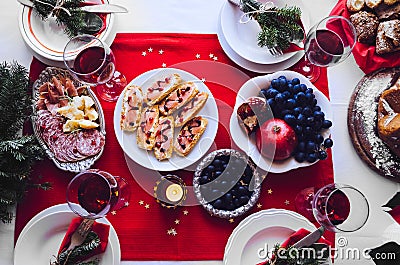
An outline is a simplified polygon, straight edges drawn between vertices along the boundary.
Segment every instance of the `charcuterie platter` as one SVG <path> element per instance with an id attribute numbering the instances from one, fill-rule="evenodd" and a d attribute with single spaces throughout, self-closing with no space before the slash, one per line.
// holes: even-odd
<path id="1" fill-rule="evenodd" d="M 46 68 L 35 82 L 32 89 L 34 103 L 32 120 L 34 132 L 49 158 L 52 159 L 56 166 L 63 170 L 74 172 L 78 172 L 90 168 L 93 163 L 100 157 L 103 151 L 105 143 L 105 126 L 104 115 L 99 101 L 94 93 L 89 87 L 74 80 L 67 71 L 57 68 Z"/>

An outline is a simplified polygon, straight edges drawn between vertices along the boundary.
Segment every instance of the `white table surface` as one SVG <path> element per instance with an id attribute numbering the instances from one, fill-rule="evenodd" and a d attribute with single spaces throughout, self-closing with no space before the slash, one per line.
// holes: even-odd
<path id="1" fill-rule="evenodd" d="M 354 59 L 351 57 L 339 65 L 329 68 L 328 75 L 331 100 L 334 115 L 332 133 L 334 141 L 333 154 L 335 181 L 352 185 L 358 188 L 366 195 L 371 207 L 371 213 L 368 221 L 362 229 L 353 233 L 342 235 L 337 235 L 336 239 L 343 235 L 349 243 L 346 247 L 364 249 L 378 246 L 389 240 L 394 240 L 400 243 L 400 233 L 388 233 L 389 229 L 397 226 L 394 220 L 380 208 L 399 190 L 399 184 L 383 178 L 368 168 L 357 155 L 348 135 L 347 124 L 347 107 L 353 89 L 364 74 L 355 63 Z M 197 33 L 216 33 L 219 10 L 226 0 L 114 0 L 114 3 L 124 5 L 131 11 L 127 14 L 119 14 L 117 19 L 116 28 L 117 32 L 164 32 Z M 0 28 L 0 61 L 17 61 L 28 68 L 32 57 L 25 45 L 19 32 L 17 16 L 20 5 L 14 0 L 2 0 L 0 4 L 0 15 L 1 19 Z M 0 224 L 0 265 L 13 265 L 13 239 L 14 223 L 10 224 Z M 312 23 L 327 15 L 336 2 L 335 0 L 302 0 L 312 16 L 311 21 Z M 122 265 L 135 264 L 155 264 L 220 265 L 223 261 L 175 262 L 156 261 L 152 262 L 124 261 Z M 347 260 L 336 259 L 335 264 L 375 264 L 370 260 L 363 260 L 362 255 L 360 259 Z"/>

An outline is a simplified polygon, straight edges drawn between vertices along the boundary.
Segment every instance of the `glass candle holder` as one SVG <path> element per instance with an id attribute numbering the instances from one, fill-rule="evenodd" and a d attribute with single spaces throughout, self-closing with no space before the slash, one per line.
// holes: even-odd
<path id="1" fill-rule="evenodd" d="M 175 208 L 182 205 L 186 198 L 187 194 L 187 188 L 185 184 L 181 178 L 175 175 L 167 175 L 162 177 L 157 181 L 154 190 L 154 196 L 157 202 L 161 204 L 163 207 L 170 208 Z"/>

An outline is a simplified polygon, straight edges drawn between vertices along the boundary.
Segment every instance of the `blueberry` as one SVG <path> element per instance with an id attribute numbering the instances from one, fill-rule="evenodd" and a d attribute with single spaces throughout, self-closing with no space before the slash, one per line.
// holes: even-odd
<path id="1" fill-rule="evenodd" d="M 287 90 L 291 95 L 294 94 L 295 94 L 294 91 L 294 87 L 293 89 L 294 86 L 290 83 L 289 82 L 287 86 Z"/>
<path id="2" fill-rule="evenodd" d="M 322 123 L 321 121 L 317 120 L 316 120 L 313 125 L 312 127 L 314 130 L 319 131 L 321 129 Z"/>
<path id="3" fill-rule="evenodd" d="M 307 88 L 308 87 L 304 84 L 300 84 L 300 87 L 302 92 L 306 92 Z"/>
<path id="4" fill-rule="evenodd" d="M 288 124 L 293 127 L 294 126 L 295 126 L 297 121 L 295 116 L 291 114 L 286 114 L 284 117 L 284 121 Z"/>
<path id="5" fill-rule="evenodd" d="M 307 93 L 305 94 L 306 98 L 306 102 L 309 102 L 307 103 L 312 104 L 314 97 L 315 97 L 314 94 L 310 93 Z"/>
<path id="6" fill-rule="evenodd" d="M 294 128 L 296 134 L 298 135 L 302 134 L 303 130 L 303 127 L 299 125 L 296 125 Z"/>
<path id="7" fill-rule="evenodd" d="M 227 203 L 232 202 L 233 200 L 233 196 L 232 194 L 228 192 L 229 193 L 227 193 L 223 196 L 223 200 Z"/>
<path id="8" fill-rule="evenodd" d="M 274 99 L 275 98 L 271 98 L 267 99 L 268 106 L 269 105 L 271 108 L 275 107 L 276 103 Z"/>
<path id="9" fill-rule="evenodd" d="M 297 148 L 298 151 L 302 152 L 306 151 L 306 143 L 302 141 L 298 143 Z"/>
<path id="10" fill-rule="evenodd" d="M 295 84 L 294 86 L 293 84 L 293 93 L 296 94 L 300 92 L 301 90 L 301 88 L 299 84 Z"/>
<path id="11" fill-rule="evenodd" d="M 279 78 L 279 83 L 278 90 L 281 91 L 285 91 L 287 88 L 287 84 L 288 86 L 286 78 L 283 79 Z"/>
<path id="12" fill-rule="evenodd" d="M 279 84 L 279 80 L 277 79 L 273 79 L 271 82 L 271 86 L 276 89 L 277 87 L 278 89 Z"/>
<path id="13" fill-rule="evenodd" d="M 274 98 L 279 92 L 279 91 L 273 88 L 269 88 L 266 92 L 266 97 L 269 98 Z"/>
<path id="14" fill-rule="evenodd" d="M 316 106 L 312 109 L 315 111 L 321 111 L 321 107 L 320 106 Z"/>
<path id="15" fill-rule="evenodd" d="M 309 126 L 305 126 L 307 127 L 303 128 L 303 134 L 306 136 L 312 136 L 314 132 L 312 128 Z"/>
<path id="16" fill-rule="evenodd" d="M 294 99 L 290 98 L 286 100 L 285 105 L 286 108 L 291 110 L 292 108 L 293 110 L 296 105 L 296 101 Z"/>
<path id="17" fill-rule="evenodd" d="M 215 167 L 219 169 L 220 168 L 222 167 L 222 161 L 218 159 L 214 159 L 214 161 L 212 163 Z"/>
<path id="18" fill-rule="evenodd" d="M 214 172 L 215 171 L 215 167 L 213 165 L 209 165 L 206 167 L 206 171 L 209 172 Z"/>
<path id="19" fill-rule="evenodd" d="M 306 154 L 303 152 L 299 152 L 297 153 L 296 153 L 294 157 L 296 161 L 300 163 L 304 162 L 306 158 Z"/>
<path id="20" fill-rule="evenodd" d="M 233 202 L 228 203 L 226 206 L 225 204 L 225 209 L 228 210 L 234 210 L 235 208 L 235 204 L 234 206 Z"/>
<path id="21" fill-rule="evenodd" d="M 306 158 L 309 163 L 312 163 L 316 161 L 317 159 L 317 154 L 315 153 L 309 153 Z"/>
<path id="22" fill-rule="evenodd" d="M 317 99 L 314 98 L 310 104 L 312 107 L 316 106 L 318 102 L 317 103 Z"/>
<path id="23" fill-rule="evenodd" d="M 321 144 L 324 140 L 324 138 L 321 134 L 317 134 L 315 137 L 315 141 L 317 144 Z"/>
<path id="24" fill-rule="evenodd" d="M 201 185 L 205 184 L 209 182 L 209 177 L 206 175 L 202 175 L 199 180 L 199 181 Z"/>
<path id="25" fill-rule="evenodd" d="M 325 115 L 322 111 L 315 111 L 314 110 L 313 115 L 316 119 L 323 120 Z"/>
<path id="26" fill-rule="evenodd" d="M 322 128 L 327 129 L 331 127 L 332 126 L 332 122 L 329 120 L 324 120 L 322 123 Z"/>
<path id="27" fill-rule="evenodd" d="M 296 94 L 294 98 L 297 102 L 298 104 L 302 105 L 306 102 L 306 98 L 305 93 L 301 92 L 300 92 Z"/>
<path id="28" fill-rule="evenodd" d="M 220 199 L 215 200 L 212 204 L 213 206 L 213 207 L 217 209 L 221 209 L 223 205 L 223 201 Z"/>
<path id="29" fill-rule="evenodd" d="M 318 159 L 323 160 L 327 159 L 328 155 L 326 151 L 322 150 L 318 152 Z"/>
<path id="30" fill-rule="evenodd" d="M 249 176 L 252 177 L 253 175 L 253 170 L 252 169 L 248 164 L 245 169 L 244 174 L 245 176 Z"/>
<path id="31" fill-rule="evenodd" d="M 248 189 L 245 189 L 247 188 L 243 186 L 239 186 L 237 189 L 239 195 L 246 195 L 248 193 Z"/>
<path id="32" fill-rule="evenodd" d="M 297 124 L 302 125 L 304 125 L 306 121 L 307 117 L 305 115 L 301 114 L 300 113 L 297 117 Z"/>
<path id="33" fill-rule="evenodd" d="M 292 110 L 294 111 L 294 115 L 296 115 L 296 116 L 300 114 L 302 111 L 302 107 L 296 107 Z"/>
<path id="34" fill-rule="evenodd" d="M 285 80 L 287 83 L 287 81 L 286 77 L 282 75 L 283 76 L 279 76 L 278 79 L 283 80 Z"/>
<path id="35" fill-rule="evenodd" d="M 265 89 L 261 89 L 259 93 L 259 96 L 262 97 L 268 98 L 267 95 L 267 90 Z"/>
<path id="36" fill-rule="evenodd" d="M 284 116 L 288 114 L 294 115 L 294 111 L 292 110 L 286 109 L 281 112 L 282 116 Z"/>
<path id="37" fill-rule="evenodd" d="M 307 88 L 305 92 L 308 93 L 314 94 L 313 93 L 313 89 L 311 88 Z"/>
<path id="38" fill-rule="evenodd" d="M 312 141 L 308 141 L 306 145 L 306 150 L 309 151 L 314 151 L 316 149 L 316 145 L 315 142 Z"/>
<path id="39" fill-rule="evenodd" d="M 275 97 L 275 99 L 276 103 L 281 104 L 285 101 L 285 97 L 282 93 L 278 93 Z"/>
<path id="40" fill-rule="evenodd" d="M 333 140 L 330 138 L 326 138 L 328 139 L 325 139 L 323 144 L 325 148 L 331 148 L 333 145 Z"/>
<path id="41" fill-rule="evenodd" d="M 221 171 L 215 171 L 214 176 L 214 178 L 218 178 L 222 173 Z"/>
<path id="42" fill-rule="evenodd" d="M 282 94 L 284 96 L 285 100 L 290 98 L 291 96 L 290 92 L 288 91 L 283 91 Z"/>
<path id="43" fill-rule="evenodd" d="M 300 82 L 299 78 L 293 78 L 292 80 L 292 84 L 295 85 L 301 84 L 300 83 Z"/>
<path id="44" fill-rule="evenodd" d="M 250 196 L 245 195 L 243 197 L 242 195 L 239 199 L 240 203 L 241 206 L 247 204 L 250 198 L 248 197 Z"/>
<path id="45" fill-rule="evenodd" d="M 303 109 L 302 114 L 306 115 L 308 117 L 312 115 L 312 111 L 311 108 L 307 107 L 306 107 L 304 108 Z"/>
<path id="46" fill-rule="evenodd" d="M 307 118 L 306 124 L 310 126 L 313 126 L 314 122 L 314 117 L 312 116 L 308 117 Z"/>
<path id="47" fill-rule="evenodd" d="M 237 208 L 241 206 L 239 198 L 235 198 L 233 201 L 233 203 L 235 206 L 235 208 Z"/>

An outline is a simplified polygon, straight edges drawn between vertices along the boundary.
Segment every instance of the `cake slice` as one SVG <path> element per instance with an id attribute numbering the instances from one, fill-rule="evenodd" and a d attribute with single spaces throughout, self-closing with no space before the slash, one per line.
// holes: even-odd
<path id="1" fill-rule="evenodd" d="M 184 105 L 190 101 L 198 92 L 198 90 L 196 86 L 193 82 L 188 82 L 180 85 L 160 103 L 159 107 L 160 113 L 166 116 L 170 115 Z"/>
<path id="2" fill-rule="evenodd" d="M 122 107 L 120 125 L 122 130 L 129 131 L 135 131 L 139 124 L 141 111 L 142 111 L 143 97 L 141 87 L 133 85 L 125 88 L 123 95 Z"/>
<path id="3" fill-rule="evenodd" d="M 171 74 L 163 77 L 156 81 L 150 86 L 145 90 L 146 96 L 146 103 L 150 106 L 156 104 L 162 100 L 174 90 L 176 89 L 178 85 L 182 82 L 181 78 L 179 74 Z"/>
<path id="4" fill-rule="evenodd" d="M 170 158 L 172 156 L 173 148 L 174 125 L 174 120 L 172 116 L 168 116 L 166 117 L 160 117 L 156 131 L 154 150 L 155 157 L 160 161 L 166 159 Z"/>
<path id="5" fill-rule="evenodd" d="M 138 147 L 147 150 L 152 150 L 155 144 L 155 134 L 158 123 L 159 117 L 159 113 L 158 106 L 156 105 L 154 106 L 146 107 L 141 114 L 139 126 L 137 130 L 137 143 Z"/>
<path id="6" fill-rule="evenodd" d="M 204 132 L 206 128 L 208 123 L 207 119 L 200 116 L 196 116 L 187 122 L 181 129 L 174 144 L 174 148 L 177 153 L 182 156 L 188 155 L 196 144 Z"/>
<path id="7" fill-rule="evenodd" d="M 208 93 L 204 92 L 200 92 L 189 102 L 183 107 L 178 110 L 175 119 L 175 126 L 178 127 L 182 126 L 193 117 L 202 109 L 206 102 L 208 98 Z"/>

